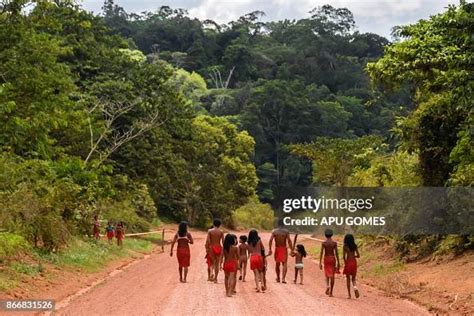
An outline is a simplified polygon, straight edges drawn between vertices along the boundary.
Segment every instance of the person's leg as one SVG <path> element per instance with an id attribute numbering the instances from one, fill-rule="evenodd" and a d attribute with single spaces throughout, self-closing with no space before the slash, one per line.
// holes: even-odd
<path id="1" fill-rule="evenodd" d="M 226 295 L 229 296 L 229 274 L 228 272 L 224 272 L 225 278 L 224 276 L 224 281 L 225 285 Z"/>
<path id="2" fill-rule="evenodd" d="M 351 283 L 350 280 L 350 275 L 346 275 L 347 289 L 348 293 L 348 297 L 350 300 L 351 296 L 350 283 Z"/>
<path id="3" fill-rule="evenodd" d="M 286 283 L 286 278 L 287 270 L 288 264 L 287 266 L 287 261 L 286 261 L 282 263 L 282 283 Z"/>
<path id="4" fill-rule="evenodd" d="M 254 271 L 253 269 L 254 275 L 256 288 L 257 292 L 260 292 L 259 277 L 259 272 L 256 268 Z"/>
<path id="5" fill-rule="evenodd" d="M 261 277 L 262 287 L 262 291 L 265 291 L 267 287 L 266 286 L 266 271 L 261 271 Z"/>
<path id="6" fill-rule="evenodd" d="M 325 294 L 328 295 L 330 294 L 330 282 L 329 277 L 326 276 L 325 278 L 326 282 L 326 290 Z"/>
<path id="7" fill-rule="evenodd" d="M 297 281 L 298 270 L 296 267 L 295 270 L 295 275 L 294 282 L 296 285 Z"/>
<path id="8" fill-rule="evenodd" d="M 179 270 L 180 282 L 183 282 L 183 278 L 182 273 L 183 275 L 183 271 L 182 267 L 179 267 Z"/>
<path id="9" fill-rule="evenodd" d="M 214 283 L 217 283 L 217 279 L 219 271 L 219 267 L 220 257 L 218 256 L 214 256 L 213 262 L 214 270 Z"/>
<path id="10" fill-rule="evenodd" d="M 236 292 L 236 283 L 237 279 L 236 277 L 237 273 L 236 272 L 232 272 L 231 274 L 230 272 L 230 290 L 231 294 L 235 294 Z"/>
<path id="11" fill-rule="evenodd" d="M 187 279 L 188 269 L 188 267 L 185 267 L 184 270 L 184 278 L 183 282 L 186 283 Z"/>
<path id="12" fill-rule="evenodd" d="M 300 271 L 300 284 L 303 285 L 303 268 L 301 268 Z"/>
<path id="13" fill-rule="evenodd" d="M 277 277 L 276 282 L 280 282 L 280 263 L 278 262 L 276 262 L 275 269 Z"/>
<path id="14" fill-rule="evenodd" d="M 333 291 L 335 280 L 334 276 L 333 275 L 330 279 L 330 292 L 329 296 L 332 297 L 333 295 Z"/>
<path id="15" fill-rule="evenodd" d="M 352 282 L 354 289 L 356 299 L 357 297 L 358 299 L 360 295 L 356 282 L 356 276 L 354 275 L 350 276 L 352 277 Z"/>
<path id="16" fill-rule="evenodd" d="M 243 263 L 243 277 L 242 281 L 245 282 L 246 277 L 247 265 L 247 261 L 246 259 Z"/>

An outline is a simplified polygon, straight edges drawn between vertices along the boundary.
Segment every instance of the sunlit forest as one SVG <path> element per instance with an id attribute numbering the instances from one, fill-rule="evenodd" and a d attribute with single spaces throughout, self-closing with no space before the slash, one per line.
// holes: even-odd
<path id="1" fill-rule="evenodd" d="M 4 255 L 8 255 L 8 244 L 17 246 L 24 244 L 51 250 L 67 245 L 72 236 L 90 236 L 94 214 L 113 221 L 123 220 L 130 231 L 147 231 L 159 220 L 177 221 L 186 220 L 194 227 L 208 227 L 213 217 L 220 217 L 228 227 L 255 225 L 268 229 L 273 225 L 273 209 L 285 188 L 315 186 L 359 186 L 416 187 L 472 186 L 474 182 L 473 123 L 473 51 L 474 5 L 463 1 L 436 15 L 411 25 L 393 26 L 393 40 L 371 33 L 360 33 L 349 9 L 326 5 L 314 8 L 303 19 L 261 22 L 265 12 L 254 11 L 226 24 L 191 17 L 184 9 L 162 6 L 152 12 L 132 13 L 107 0 L 99 14 L 87 13 L 76 1 L 12 0 L 0 3 L 0 178 L 0 228 L 10 236 L 2 239 Z M 449 240 L 451 246 L 461 251 L 474 246 L 472 236 L 458 236 Z M 435 242 L 428 243 L 433 251 L 446 239 L 441 236 L 422 236 Z"/>

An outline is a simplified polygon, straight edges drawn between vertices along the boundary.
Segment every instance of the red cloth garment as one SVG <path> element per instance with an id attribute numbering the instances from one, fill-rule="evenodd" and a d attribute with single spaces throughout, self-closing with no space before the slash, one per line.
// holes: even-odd
<path id="1" fill-rule="evenodd" d="M 347 275 L 356 276 L 357 272 L 357 260 L 355 259 L 356 258 L 346 259 L 343 271 L 343 274 Z"/>
<path id="2" fill-rule="evenodd" d="M 336 258 L 333 256 L 325 256 L 324 259 L 324 270 L 326 277 L 334 277 L 334 276 L 336 272 Z"/>
<path id="3" fill-rule="evenodd" d="M 264 263 L 263 258 L 261 255 L 257 254 L 252 254 L 250 257 L 250 269 L 253 270 L 257 269 L 258 270 L 262 270 L 264 267 Z"/>
<path id="4" fill-rule="evenodd" d="M 214 256 L 216 256 L 216 257 L 221 255 L 222 253 L 222 247 L 219 245 L 213 245 L 212 247 L 211 245 L 211 250 Z"/>
<path id="5" fill-rule="evenodd" d="M 107 231 L 107 238 L 112 239 L 114 236 L 114 231 Z"/>
<path id="6" fill-rule="evenodd" d="M 233 272 L 237 272 L 238 260 L 234 259 L 233 260 L 229 260 L 224 262 L 223 268 L 224 272 L 228 272 L 229 273 Z"/>
<path id="7" fill-rule="evenodd" d="M 190 265 L 190 249 L 187 247 L 183 247 L 181 248 L 177 248 L 177 257 L 179 265 L 180 268 L 187 267 L 191 266 Z"/>
<path id="8" fill-rule="evenodd" d="M 274 259 L 275 257 L 275 262 L 280 263 L 286 262 L 288 257 L 288 253 L 287 248 L 288 247 L 282 246 L 275 248 Z"/>
<path id="9" fill-rule="evenodd" d="M 119 230 L 117 230 L 115 235 L 117 239 L 124 239 L 124 236 L 123 231 Z"/>

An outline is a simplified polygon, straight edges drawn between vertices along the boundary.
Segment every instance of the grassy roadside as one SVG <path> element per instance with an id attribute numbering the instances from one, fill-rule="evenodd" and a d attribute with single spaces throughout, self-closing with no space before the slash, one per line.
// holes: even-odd
<path id="1" fill-rule="evenodd" d="M 0 292 L 7 292 L 11 291 L 32 279 L 39 277 L 50 278 L 54 278 L 54 273 L 60 270 L 74 269 L 81 272 L 87 273 L 91 273 L 99 271 L 105 267 L 111 262 L 124 258 L 138 258 L 145 254 L 150 253 L 153 249 L 153 244 L 160 242 L 161 236 L 157 234 L 142 236 L 139 238 L 126 238 L 122 248 L 118 247 L 115 243 L 110 244 L 105 240 L 96 241 L 89 239 L 74 238 L 69 244 L 67 248 L 58 252 L 46 252 L 39 249 L 28 248 L 26 247 L 16 254 L 10 253 L 11 259 L 0 262 Z"/>

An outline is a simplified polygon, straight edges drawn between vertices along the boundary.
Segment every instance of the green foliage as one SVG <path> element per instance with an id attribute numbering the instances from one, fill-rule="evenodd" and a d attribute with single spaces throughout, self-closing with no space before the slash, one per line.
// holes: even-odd
<path id="1" fill-rule="evenodd" d="M 274 213 L 270 205 L 266 204 L 260 203 L 257 198 L 253 198 L 246 204 L 238 208 L 234 213 L 233 217 L 236 227 L 251 228 L 269 230 L 274 227 Z"/>
<path id="2" fill-rule="evenodd" d="M 12 233 L 0 233 L 0 262 L 4 262 L 9 259 L 16 256 L 16 255 L 26 251 L 30 248 L 28 243 L 25 238 L 19 235 Z"/>

